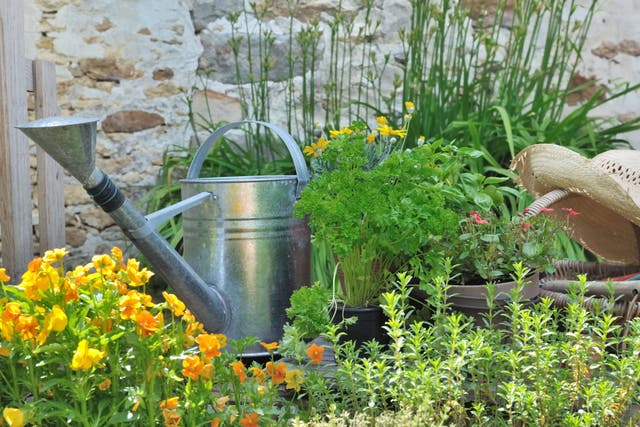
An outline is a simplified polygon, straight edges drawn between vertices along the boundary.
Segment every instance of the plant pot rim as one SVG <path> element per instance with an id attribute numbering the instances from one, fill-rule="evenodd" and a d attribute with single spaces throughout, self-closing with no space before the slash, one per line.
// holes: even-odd
<path id="1" fill-rule="evenodd" d="M 487 284 L 481 285 L 450 285 L 447 291 L 448 299 L 453 302 L 457 299 L 463 299 L 468 302 L 478 301 L 484 304 L 487 298 Z M 537 271 L 525 277 L 524 284 L 520 295 L 523 300 L 532 300 L 540 296 L 541 289 L 539 285 L 540 277 Z M 517 281 L 511 280 L 512 281 L 499 282 L 494 284 L 494 297 L 496 302 L 502 303 L 510 300 L 510 293 L 517 285 Z"/>

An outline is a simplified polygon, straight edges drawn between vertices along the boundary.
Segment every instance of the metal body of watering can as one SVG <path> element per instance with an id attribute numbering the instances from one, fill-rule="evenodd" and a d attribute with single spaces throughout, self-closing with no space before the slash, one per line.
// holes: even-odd
<path id="1" fill-rule="evenodd" d="M 95 145 L 97 120 L 71 117 L 51 117 L 19 126 L 21 130 L 78 179 L 97 204 L 110 215 L 131 241 L 147 258 L 156 272 L 166 280 L 208 331 L 224 333 L 232 340 L 250 335 L 264 341 L 280 339 L 290 294 L 296 287 L 309 281 L 309 233 L 304 221 L 293 219 L 293 205 L 309 178 L 306 165 L 298 147 L 290 136 L 280 128 L 269 123 L 244 121 L 227 125 L 214 132 L 200 148 L 182 185 L 183 201 L 145 217 L 133 205 L 103 171 L 95 167 Z M 216 140 L 229 130 L 247 123 L 254 123 L 268 127 L 282 139 L 294 160 L 297 175 L 285 176 L 218 178 L 197 178 L 207 152 Z M 183 258 L 154 230 L 157 225 L 180 212 L 184 212 L 185 233 Z M 258 346 L 247 350 L 247 355 L 263 355 Z"/>
<path id="2" fill-rule="evenodd" d="M 211 193 L 214 197 L 183 213 L 183 256 L 205 282 L 213 284 L 225 297 L 231 309 L 230 321 L 225 333 L 231 338 L 255 336 L 266 342 L 276 341 L 281 338 L 290 296 L 294 289 L 310 281 L 310 245 L 309 230 L 305 221 L 293 218 L 294 205 L 309 178 L 306 164 L 298 146 L 290 135 L 274 125 L 263 122 L 252 122 L 266 127 L 275 132 L 286 146 L 294 162 L 297 175 L 220 177 L 199 177 L 201 167 L 208 151 L 225 132 L 248 122 L 235 122 L 222 127 L 213 134 L 199 147 L 185 179 L 181 181 L 183 200 L 202 193 Z M 246 350 L 247 354 L 261 354 L 265 351 L 260 345 Z"/>

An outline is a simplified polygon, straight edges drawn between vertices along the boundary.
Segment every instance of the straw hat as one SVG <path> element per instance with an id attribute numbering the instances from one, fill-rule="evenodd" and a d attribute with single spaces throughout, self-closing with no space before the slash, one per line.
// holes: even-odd
<path id="1" fill-rule="evenodd" d="M 557 218 L 571 237 L 595 254 L 610 262 L 625 264 L 640 264 L 640 151 L 632 150 L 613 150 L 602 153 L 592 159 L 588 159 L 567 148 L 552 144 L 537 144 L 528 147 L 520 152 L 511 162 L 511 169 L 518 172 L 520 182 L 536 199 L 556 189 L 566 190 L 569 194 L 548 206 L 555 209 L 551 214 Z"/>

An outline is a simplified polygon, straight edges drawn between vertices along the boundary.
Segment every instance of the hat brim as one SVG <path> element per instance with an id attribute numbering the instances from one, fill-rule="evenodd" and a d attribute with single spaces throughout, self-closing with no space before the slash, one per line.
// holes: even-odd
<path id="1" fill-rule="evenodd" d="M 554 209 L 553 215 L 573 239 L 598 256 L 610 262 L 628 264 L 640 262 L 640 209 L 637 202 L 619 183 L 603 170 L 594 166 L 590 160 L 564 147 L 552 144 L 536 144 L 526 148 L 513 159 L 511 169 L 518 171 L 520 183 L 536 198 L 556 189 L 562 189 L 570 192 L 569 196 L 549 206 Z M 570 215 L 568 209 L 573 209 L 578 215 Z"/>

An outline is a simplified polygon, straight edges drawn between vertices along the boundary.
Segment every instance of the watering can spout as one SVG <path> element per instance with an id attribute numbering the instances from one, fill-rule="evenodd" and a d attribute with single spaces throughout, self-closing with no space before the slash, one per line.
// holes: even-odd
<path id="1" fill-rule="evenodd" d="M 214 286 L 206 283 L 193 269 L 155 229 L 150 221 L 136 209 L 132 202 L 126 197 L 104 172 L 95 167 L 95 151 L 97 120 L 77 117 L 51 117 L 24 124 L 17 127 L 67 170 L 73 176 L 80 182 L 96 203 L 113 218 L 115 222 L 132 242 L 147 258 L 157 273 L 172 286 L 176 293 L 209 332 L 224 332 L 230 321 L 231 314 L 224 297 Z"/>

